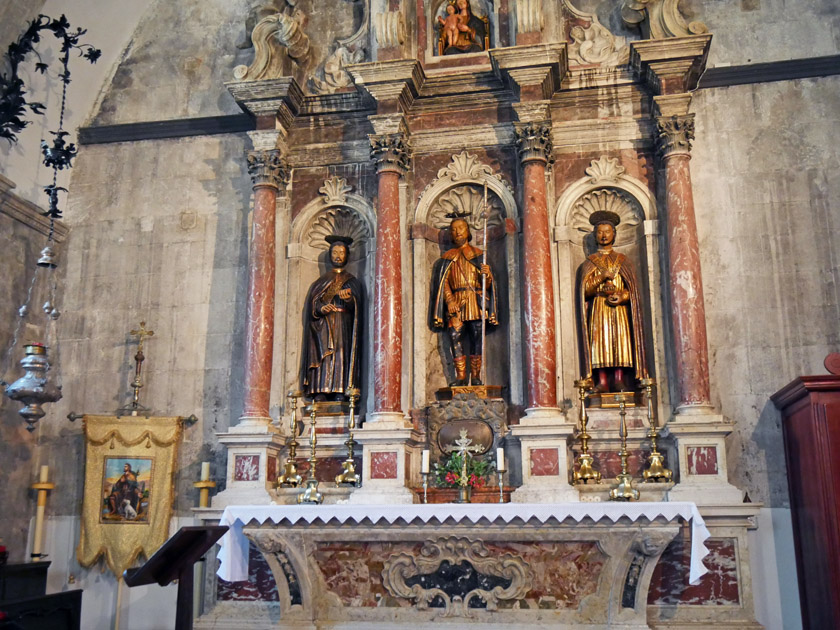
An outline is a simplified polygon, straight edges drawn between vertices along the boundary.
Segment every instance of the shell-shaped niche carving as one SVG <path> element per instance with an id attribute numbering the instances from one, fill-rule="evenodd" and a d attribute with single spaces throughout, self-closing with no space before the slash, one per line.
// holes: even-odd
<path id="1" fill-rule="evenodd" d="M 438 228 L 448 227 L 454 217 L 460 217 L 465 219 L 473 230 L 483 229 L 484 225 L 483 211 L 484 207 L 484 193 L 483 188 L 476 184 L 467 184 L 451 188 L 442 194 L 435 200 L 429 216 L 431 225 Z M 494 193 L 488 193 L 488 199 L 489 213 L 487 223 L 488 227 L 493 227 L 502 223 L 502 205 Z"/>
<path id="2" fill-rule="evenodd" d="M 357 242 L 361 247 L 371 236 L 370 231 L 362 219 L 353 209 L 345 207 L 333 207 L 326 209 L 315 217 L 307 231 L 308 235 L 307 244 L 311 247 L 322 250 L 328 249 L 329 245 L 326 241 L 326 237 L 330 235 L 339 235 L 353 238 L 355 248 Z"/>
<path id="3" fill-rule="evenodd" d="M 570 224 L 578 242 L 582 242 L 587 233 L 591 233 L 593 228 L 588 219 L 596 211 L 612 211 L 620 217 L 620 222 L 617 228 L 616 242 L 617 246 L 635 241 L 637 234 L 637 228 L 643 219 L 642 210 L 637 200 L 625 192 L 609 188 L 602 188 L 590 192 L 582 196 L 573 206 Z"/>

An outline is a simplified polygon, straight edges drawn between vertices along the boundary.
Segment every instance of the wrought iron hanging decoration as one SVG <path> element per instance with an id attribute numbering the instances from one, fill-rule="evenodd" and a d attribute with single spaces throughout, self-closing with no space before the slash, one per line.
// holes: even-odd
<path id="1" fill-rule="evenodd" d="M 39 57 L 34 69 L 44 74 L 49 68 L 33 46 L 40 41 L 43 30 L 51 32 L 61 43 L 59 62 L 62 66 L 58 76 L 62 83 L 61 105 L 58 130 L 49 132 L 53 142 L 40 141 L 44 165 L 53 170 L 52 184 L 44 187 L 48 200 L 48 210 L 44 213 L 49 218 L 50 226 L 47 242 L 41 253 L 23 304 L 18 311 L 19 317 L 4 361 L 2 375 L 7 374 L 11 368 L 12 355 L 37 285 L 46 284 L 47 298 L 42 308 L 45 315 L 44 338 L 47 343 L 35 342 L 25 344 L 25 356 L 19 363 L 26 373 L 10 385 L 0 377 L 0 386 L 4 386 L 7 397 L 25 404 L 19 413 L 25 420 L 29 431 L 34 430 L 36 422 L 46 414 L 41 405 L 61 399 L 61 387 L 57 376 L 52 383 L 49 378 L 51 367 L 47 356 L 48 344 L 54 344 L 56 349 L 55 371 L 58 375 L 58 350 L 55 323 L 60 314 L 56 304 L 57 283 L 54 271 L 57 265 L 53 248 L 55 223 L 62 215 L 59 205 L 59 192 L 66 193 L 67 189 L 58 186 L 58 171 L 71 168 L 73 159 L 77 153 L 76 145 L 67 139 L 69 134 L 64 128 L 67 88 L 71 80 L 69 61 L 73 51 L 94 64 L 102 54 L 100 50 L 88 44 L 78 43 L 87 30 L 79 28 L 73 30 L 63 14 L 58 20 L 42 15 L 32 21 L 21 37 L 10 45 L 6 53 L 10 73 L 0 75 L 0 137 L 12 143 L 17 142 L 17 136 L 29 123 L 24 117 L 28 109 L 33 114 L 43 115 L 46 106 L 38 102 L 27 102 L 25 86 L 18 74 L 19 66 L 30 52 Z M 39 283 L 40 277 L 48 276 Z"/>

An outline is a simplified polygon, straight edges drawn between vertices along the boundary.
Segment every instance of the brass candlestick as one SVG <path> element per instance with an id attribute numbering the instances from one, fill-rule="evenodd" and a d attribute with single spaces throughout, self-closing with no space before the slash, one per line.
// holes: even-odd
<path id="1" fill-rule="evenodd" d="M 288 443 L 289 452 L 285 462 L 283 474 L 278 478 L 276 483 L 278 487 L 283 486 L 297 487 L 301 484 L 302 478 L 297 469 L 296 462 L 296 452 L 298 445 L 297 436 L 298 432 L 297 405 L 297 400 L 303 394 L 298 391 L 290 391 L 287 396 L 291 401 L 291 405 L 292 409 L 290 423 L 291 437 Z"/>
<path id="2" fill-rule="evenodd" d="M 649 431 L 647 436 L 651 442 L 651 451 L 648 457 L 648 467 L 643 473 L 644 482 L 672 481 L 673 472 L 665 467 L 663 455 L 657 451 L 657 446 L 658 432 L 655 414 L 654 412 L 653 389 L 655 385 L 655 379 L 651 378 L 646 378 L 639 381 L 645 392 L 649 425 Z"/>
<path id="3" fill-rule="evenodd" d="M 337 487 L 343 484 L 348 484 L 354 486 L 359 486 L 360 478 L 355 469 L 354 452 L 355 440 L 354 442 L 353 432 L 355 428 L 355 407 L 359 397 L 359 390 L 356 388 L 350 388 L 348 392 L 350 401 L 350 412 L 348 438 L 345 444 L 348 450 L 348 454 L 347 458 L 342 464 L 343 472 L 336 476 L 335 481 Z"/>
<path id="4" fill-rule="evenodd" d="M 621 472 L 616 478 L 618 485 L 610 491 L 609 496 L 610 500 L 619 501 L 626 501 L 639 500 L 640 492 L 632 487 L 632 477 L 628 472 L 628 466 L 627 462 L 629 454 L 627 450 L 626 402 L 626 395 L 620 395 L 616 397 L 620 406 L 620 426 L 621 448 L 618 453 L 621 461 Z"/>
<path id="5" fill-rule="evenodd" d="M 601 483 L 601 473 L 594 469 L 592 466 L 594 460 L 588 449 L 588 444 L 590 437 L 587 431 L 588 420 L 585 403 L 587 395 L 587 391 L 591 389 L 593 385 L 592 379 L 588 378 L 575 380 L 574 384 L 579 393 L 580 409 L 579 415 L 580 431 L 579 437 L 581 446 L 580 453 L 576 459 L 577 469 L 573 471 L 573 484 L 584 484 L 591 480 L 597 483 Z"/>
<path id="6" fill-rule="evenodd" d="M 317 442 L 316 431 L 316 405 L 314 401 L 311 406 L 310 421 L 310 455 L 309 462 L 310 466 L 308 476 L 305 482 L 305 487 L 303 492 L 299 494 L 297 500 L 299 504 L 321 504 L 323 501 L 323 495 L 319 491 L 319 483 L 316 477 L 316 466 L 317 462 L 316 453 L 316 446 Z"/>

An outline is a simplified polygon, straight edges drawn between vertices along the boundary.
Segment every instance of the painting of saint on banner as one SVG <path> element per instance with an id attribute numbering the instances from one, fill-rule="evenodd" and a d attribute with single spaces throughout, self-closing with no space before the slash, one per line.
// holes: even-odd
<path id="1" fill-rule="evenodd" d="M 132 458 L 106 457 L 104 462 L 103 495 L 100 523 L 147 523 L 149 519 L 153 458 Z"/>

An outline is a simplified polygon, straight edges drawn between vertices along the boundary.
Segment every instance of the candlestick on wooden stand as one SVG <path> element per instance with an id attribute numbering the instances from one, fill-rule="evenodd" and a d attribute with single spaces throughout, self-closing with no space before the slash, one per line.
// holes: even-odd
<path id="1" fill-rule="evenodd" d="M 589 452 L 588 445 L 590 437 L 587 431 L 588 419 L 586 409 L 586 402 L 587 392 L 593 385 L 592 379 L 588 378 L 575 380 L 574 384 L 579 393 L 580 410 L 579 415 L 580 432 L 579 437 L 581 445 L 580 452 L 576 460 L 578 469 L 573 471 L 573 484 L 584 484 L 591 480 L 597 483 L 601 483 L 601 473 L 594 469 L 592 466 L 594 459 Z"/>
<path id="2" fill-rule="evenodd" d="M 194 565 L 193 586 L 193 618 L 198 618 L 201 613 L 201 603 L 203 599 L 204 585 L 205 558 L 201 557 Z M 199 508 L 206 508 L 210 507 L 209 498 L 209 491 L 217 485 L 215 481 L 210 480 L 210 462 L 202 462 L 200 472 L 200 481 L 192 483 L 194 487 L 199 489 Z"/>
<path id="3" fill-rule="evenodd" d="M 628 472 L 628 459 L 629 453 L 627 449 L 626 403 L 626 395 L 620 394 L 615 397 L 620 406 L 620 426 L 621 448 L 618 453 L 621 461 L 621 472 L 617 477 L 618 485 L 610 491 L 609 496 L 610 500 L 619 501 L 624 501 L 639 500 L 640 492 L 632 487 L 632 477 Z"/>
<path id="4" fill-rule="evenodd" d="M 314 400 L 311 406 L 310 421 L 310 455 L 309 462 L 310 466 L 308 476 L 305 483 L 304 491 L 298 495 L 297 502 L 300 504 L 321 504 L 323 501 L 323 495 L 319 491 L 319 483 L 316 477 L 316 463 L 317 465 L 316 450 L 317 439 L 316 432 L 316 404 Z"/>
<path id="5" fill-rule="evenodd" d="M 297 436 L 298 432 L 297 407 L 297 400 L 303 394 L 299 391 L 291 391 L 286 395 L 291 401 L 291 409 L 290 425 L 291 437 L 288 443 L 289 451 L 285 462 L 283 474 L 277 479 L 276 483 L 277 487 L 284 486 L 297 487 L 302 483 L 302 476 L 297 472 L 296 461 L 296 450 L 298 446 Z"/>
<path id="6" fill-rule="evenodd" d="M 506 471 L 504 449 L 502 448 L 497 448 L 497 455 L 496 468 L 498 476 L 499 494 L 499 503 L 504 503 L 504 497 L 503 476 Z"/>
<path id="7" fill-rule="evenodd" d="M 657 451 L 658 430 L 654 411 L 653 394 L 653 388 L 655 384 L 655 379 L 651 378 L 646 378 L 639 381 L 645 392 L 649 424 L 649 431 L 647 436 L 651 442 L 651 451 L 648 457 L 648 467 L 643 473 L 644 482 L 672 481 L 673 472 L 665 467 L 663 455 Z"/>
<path id="8" fill-rule="evenodd" d="M 199 498 L 199 508 L 205 508 L 209 507 L 209 489 L 216 487 L 216 482 L 210 480 L 210 462 L 202 462 L 201 467 L 200 481 L 192 483 L 194 487 L 199 489 L 200 493 Z"/>
<path id="9" fill-rule="evenodd" d="M 423 480 L 423 503 L 428 504 L 427 496 L 428 484 L 428 479 L 430 472 L 430 452 L 427 448 L 422 451 L 421 462 L 421 473 Z"/>
<path id="10" fill-rule="evenodd" d="M 361 479 L 355 470 L 354 449 L 355 443 L 353 433 L 355 426 L 355 407 L 359 397 L 359 390 L 356 388 L 350 388 L 348 392 L 350 403 L 350 412 L 348 438 L 345 442 L 348 450 L 348 454 L 347 458 L 342 464 L 343 472 L 336 476 L 335 481 L 337 487 L 343 484 L 358 486 Z"/>
<path id="11" fill-rule="evenodd" d="M 30 556 L 32 560 L 38 561 L 47 555 L 41 552 L 42 546 L 44 519 L 47 495 L 47 492 L 55 488 L 55 484 L 48 482 L 48 477 L 49 469 L 47 465 L 42 465 L 40 469 L 40 475 L 39 482 L 30 486 L 37 491 L 37 503 L 35 527 L 33 542 L 32 552 Z"/>

